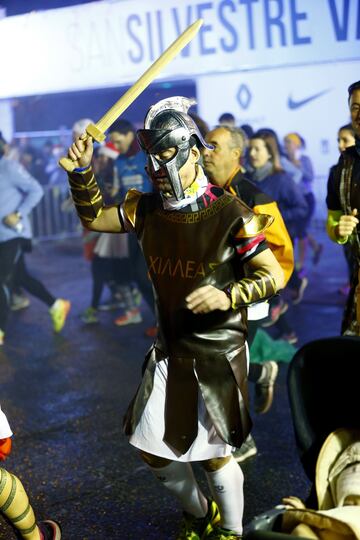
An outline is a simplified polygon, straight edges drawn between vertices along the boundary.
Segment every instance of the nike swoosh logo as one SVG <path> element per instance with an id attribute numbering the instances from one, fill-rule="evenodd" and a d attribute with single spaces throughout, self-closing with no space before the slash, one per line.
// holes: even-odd
<path id="1" fill-rule="evenodd" d="M 330 89 L 327 89 L 301 100 L 295 100 L 290 96 L 289 95 L 288 102 L 288 108 L 292 110 L 295 110 L 302 107 L 312 101 L 330 92 Z"/>

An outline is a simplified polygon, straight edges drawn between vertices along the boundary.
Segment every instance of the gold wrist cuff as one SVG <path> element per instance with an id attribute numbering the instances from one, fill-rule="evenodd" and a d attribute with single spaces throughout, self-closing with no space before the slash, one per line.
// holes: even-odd
<path id="1" fill-rule="evenodd" d="M 69 174 L 69 183 L 73 200 L 78 214 L 80 218 L 83 222 L 90 223 L 101 214 L 104 204 L 102 194 L 98 186 L 94 175 L 90 166 L 87 170 L 81 172 L 77 172 Z"/>
<path id="2" fill-rule="evenodd" d="M 274 278 L 270 272 L 266 270 L 259 269 L 253 273 L 251 277 L 245 278 L 236 283 L 232 283 L 229 287 L 231 302 L 231 306 L 233 310 L 250 305 L 271 297 L 276 293 L 276 283 Z"/>

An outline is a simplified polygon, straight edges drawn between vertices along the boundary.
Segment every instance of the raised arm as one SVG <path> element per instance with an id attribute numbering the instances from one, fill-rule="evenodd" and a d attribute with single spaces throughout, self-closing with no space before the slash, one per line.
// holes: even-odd
<path id="1" fill-rule="evenodd" d="M 76 167 L 72 172 L 67 168 L 67 164 L 62 165 L 68 174 L 71 193 L 77 213 L 84 227 L 90 230 L 102 232 L 127 232 L 121 220 L 119 213 L 119 208 L 117 205 L 109 206 L 105 206 L 102 195 L 91 168 L 91 161 L 93 153 L 93 144 L 91 138 L 82 139 L 78 138 L 71 146 L 68 152 L 68 156 Z"/>

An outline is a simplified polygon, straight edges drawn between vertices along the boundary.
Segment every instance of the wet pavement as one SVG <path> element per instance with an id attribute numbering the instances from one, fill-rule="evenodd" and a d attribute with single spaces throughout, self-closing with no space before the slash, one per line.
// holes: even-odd
<path id="1" fill-rule="evenodd" d="M 79 313 L 89 305 L 91 283 L 88 263 L 82 259 L 80 239 L 70 239 L 57 242 L 39 244 L 27 258 L 29 268 L 42 279 L 55 296 L 69 298 L 72 302 L 72 309 L 67 323 L 61 335 L 53 335 L 46 307 L 33 297 L 30 307 L 12 314 L 6 337 L 6 343 L 0 351 L 1 404 L 8 417 L 14 433 L 12 454 L 5 464 L 6 468 L 20 477 L 28 491 L 38 519 L 55 518 L 62 523 L 64 540 L 137 539 L 169 540 L 175 536 L 181 514 L 176 503 L 155 480 L 128 444 L 121 427 L 122 416 L 138 384 L 144 355 L 151 342 L 143 332 L 153 323 L 150 311 L 143 305 L 143 323 L 120 328 L 113 325 L 116 312 L 101 313 L 101 324 L 85 326 L 79 319 Z M 281 364 L 273 407 L 268 414 L 254 416 L 254 434 L 259 454 L 242 465 L 245 476 L 245 521 L 278 503 L 283 495 L 306 496 L 308 483 L 297 456 L 286 390 L 286 365 Z M 318 230 L 325 247 L 319 266 L 309 268 L 309 284 L 302 303 L 289 309 L 289 316 L 299 336 L 299 346 L 316 338 L 338 335 L 344 299 L 337 291 L 346 282 L 346 266 L 340 247 L 333 244 Z M 15 536 L 0 518 L 0 540 L 11 540 Z M 196 468 L 200 483 L 206 488 L 201 471 Z"/>

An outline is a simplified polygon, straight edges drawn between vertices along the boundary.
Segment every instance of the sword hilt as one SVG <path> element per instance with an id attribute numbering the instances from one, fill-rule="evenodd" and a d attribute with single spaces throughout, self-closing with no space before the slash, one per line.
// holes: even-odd
<path id="1" fill-rule="evenodd" d="M 92 137 L 92 139 L 100 143 L 100 142 L 104 141 L 106 137 L 104 133 L 97 125 L 98 124 L 89 124 L 86 128 L 86 135 Z"/>
<path id="2" fill-rule="evenodd" d="M 62 157 L 58 162 L 61 167 L 67 172 L 73 172 L 73 171 L 75 168 L 74 162 L 69 158 L 65 157 Z"/>
<path id="3" fill-rule="evenodd" d="M 82 140 L 85 141 L 90 137 L 98 142 L 104 141 L 106 137 L 104 133 L 98 128 L 96 124 L 89 124 L 86 128 L 86 132 L 81 137 Z M 59 165 L 67 172 L 72 172 L 75 168 L 73 160 L 67 157 L 64 157 L 59 160 Z"/>

